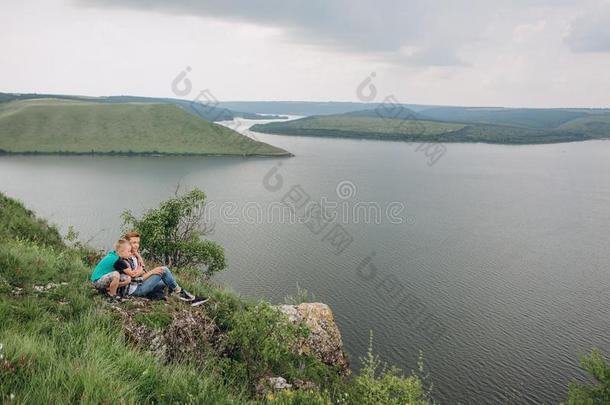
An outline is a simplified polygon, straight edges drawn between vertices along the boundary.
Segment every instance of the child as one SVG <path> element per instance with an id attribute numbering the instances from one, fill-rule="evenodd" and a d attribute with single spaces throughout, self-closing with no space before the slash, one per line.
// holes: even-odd
<path id="1" fill-rule="evenodd" d="M 115 244 L 115 249 L 107 254 L 96 266 L 90 278 L 93 284 L 98 291 L 106 293 L 110 303 L 120 302 L 120 298 L 117 294 L 117 289 L 129 284 L 131 280 L 130 275 L 120 273 L 130 266 L 127 261 L 131 253 L 131 246 L 128 240 L 124 239 L 120 239 Z"/>

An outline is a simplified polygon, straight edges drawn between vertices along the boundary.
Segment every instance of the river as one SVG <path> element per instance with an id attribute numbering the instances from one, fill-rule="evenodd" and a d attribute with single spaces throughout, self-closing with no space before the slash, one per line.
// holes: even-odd
<path id="1" fill-rule="evenodd" d="M 425 151 L 410 143 L 250 134 L 296 154 L 291 158 L 57 156 L 0 156 L 0 191 L 17 198 L 65 231 L 70 224 L 94 246 L 107 249 L 120 233 L 120 213 L 127 208 L 138 214 L 172 195 L 177 187 L 199 187 L 207 193 L 209 221 L 215 224 L 209 237 L 224 245 L 229 268 L 215 279 L 246 297 L 264 298 L 276 303 L 295 293 L 298 285 L 332 307 L 354 368 L 368 347 L 369 331 L 373 332 L 374 350 L 386 361 L 408 370 L 414 368 L 421 349 L 437 401 L 444 403 L 556 403 L 566 398 L 568 382 L 582 378 L 577 356 L 595 346 L 610 352 L 609 296 L 610 219 L 610 142 L 598 141 L 564 144 L 521 146 L 474 144 L 447 144 L 445 153 L 433 163 Z M 322 205 L 330 215 L 321 218 L 301 210 Z"/>

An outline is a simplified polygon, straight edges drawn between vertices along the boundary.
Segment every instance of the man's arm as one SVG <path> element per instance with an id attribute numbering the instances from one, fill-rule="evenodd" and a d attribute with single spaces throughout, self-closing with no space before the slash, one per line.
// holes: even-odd
<path id="1" fill-rule="evenodd" d="M 141 269 L 144 273 L 144 267 L 145 267 L 143 259 L 139 252 L 136 252 L 135 255 L 138 261 L 138 268 Z"/>
<path id="2" fill-rule="evenodd" d="M 127 275 L 133 278 L 142 276 L 144 273 L 144 272 L 140 267 L 137 269 L 136 270 L 132 270 L 131 267 L 129 267 L 123 270 L 123 272 Z"/>
<path id="3" fill-rule="evenodd" d="M 144 273 L 143 278 L 145 280 L 151 276 L 156 275 L 162 276 L 163 274 L 163 269 L 160 267 Z"/>

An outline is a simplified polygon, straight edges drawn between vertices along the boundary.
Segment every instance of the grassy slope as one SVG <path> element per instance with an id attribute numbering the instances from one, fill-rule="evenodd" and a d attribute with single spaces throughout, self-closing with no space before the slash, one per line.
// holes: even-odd
<path id="1" fill-rule="evenodd" d="M 239 344 L 220 357 L 191 358 L 164 364 L 158 358 L 127 340 L 122 330 L 121 317 L 90 285 L 88 280 L 93 265 L 100 257 L 88 248 L 81 246 L 67 246 L 56 229 L 37 217 L 20 203 L 0 193 L 0 403 L 33 404 L 43 403 L 130 404 L 200 403 L 205 404 L 289 404 L 328 405 L 339 402 L 346 405 L 390 403 L 379 399 L 380 391 L 394 397 L 398 389 L 409 401 L 397 399 L 393 403 L 427 404 L 421 380 L 413 374 L 401 379 L 388 374 L 375 380 L 368 372 L 347 381 L 339 380 L 334 370 L 303 354 L 282 364 L 276 352 L 267 353 L 269 346 L 248 346 L 262 353 L 262 359 L 278 363 L 265 373 L 309 380 L 321 387 L 323 391 L 288 390 L 282 394 L 259 396 L 252 392 L 244 375 L 244 364 Z M 255 305 L 219 288 L 200 283 L 197 270 L 174 269 L 180 284 L 196 294 L 211 297 L 204 310 L 223 332 L 229 334 L 239 328 L 243 332 L 237 336 L 247 341 L 261 341 L 260 331 L 272 329 L 267 318 L 246 323 L 240 321 Z M 175 311 L 185 311 L 184 303 L 171 298 L 168 304 L 151 305 L 152 313 L 142 321 L 146 324 L 162 328 Z M 63 283 L 50 291 L 37 291 L 34 287 L 50 283 Z M 129 302 L 120 305 L 129 311 Z"/>
<path id="2" fill-rule="evenodd" d="M 211 100 L 201 100 L 201 102 L 197 102 L 193 100 L 189 100 L 170 98 L 164 98 L 133 96 L 118 96 L 96 97 L 69 95 L 28 93 L 28 94 L 0 93 L 0 103 L 19 100 L 38 99 L 55 99 L 79 101 L 103 103 L 142 103 L 165 104 L 173 104 L 183 108 L 187 111 L 207 121 L 216 121 L 231 120 L 236 117 L 241 117 L 249 119 L 259 119 L 282 118 L 281 116 L 263 116 L 258 114 L 235 111 L 224 108 L 219 106 L 217 101 Z"/>
<path id="3" fill-rule="evenodd" d="M 0 194 L 0 336 L 0 402 L 7 403 L 12 394 L 15 403 L 167 403 L 171 402 L 192 403 L 244 403 L 248 401 L 246 393 L 238 387 L 228 387 L 215 375 L 185 364 L 173 364 L 163 365 L 152 355 L 127 345 L 122 332 L 119 319 L 94 292 L 87 282 L 91 269 L 81 258 L 82 252 L 65 245 L 59 233 L 17 202 Z M 67 283 L 51 291 L 39 293 L 33 290 L 33 285 L 44 285 L 49 282 Z M 11 292 L 16 288 L 22 288 L 20 296 Z"/>
<path id="4" fill-rule="evenodd" d="M 555 128 L 568 121 L 585 116 L 587 112 L 570 109 L 535 109 L 513 108 L 486 108 L 478 107 L 474 108 L 460 107 L 433 107 L 422 110 L 421 114 L 435 120 L 454 122 L 476 123 L 522 127 L 531 128 Z"/>
<path id="5" fill-rule="evenodd" d="M 75 153 L 108 153 L 117 152 L 178 154 L 263 155 L 288 155 L 286 151 L 264 143 L 252 140 L 228 128 L 202 120 L 174 105 L 142 103 L 108 104 L 54 99 L 37 99 L 7 102 L 0 104 L 0 149 L 8 152 Z"/>
<path id="6" fill-rule="evenodd" d="M 313 116 L 291 121 L 254 125 L 251 129 L 259 132 L 294 135 L 319 136 L 382 139 L 418 139 L 424 136 L 433 136 L 463 128 L 464 124 L 445 123 L 430 121 L 401 120 L 375 117 L 365 117 L 345 115 L 335 116 Z"/>
<path id="7" fill-rule="evenodd" d="M 585 117 L 573 120 L 565 123 L 560 126 L 561 129 L 568 130 L 572 130 L 586 132 L 594 135 L 597 137 L 610 137 L 610 114 L 592 114 Z"/>
<path id="8" fill-rule="evenodd" d="M 251 129 L 259 132 L 292 135 L 338 137 L 369 139 L 438 142 L 478 142 L 512 144 L 532 144 L 566 142 L 594 139 L 610 139 L 610 124 L 598 123 L 604 119 L 610 121 L 610 115 L 593 115 L 568 121 L 557 128 L 540 128 L 550 121 L 533 121 L 533 127 L 524 127 L 478 123 L 462 123 L 412 119 L 405 120 L 375 117 L 357 116 L 353 114 L 343 114 L 327 116 L 316 116 L 290 121 L 255 125 Z M 552 118 L 558 123 L 562 122 L 553 112 Z M 592 117 L 596 117 L 596 124 L 591 124 Z M 592 130 L 587 124 L 594 125 L 596 130 Z M 570 126 L 571 122 L 578 123 Z"/>

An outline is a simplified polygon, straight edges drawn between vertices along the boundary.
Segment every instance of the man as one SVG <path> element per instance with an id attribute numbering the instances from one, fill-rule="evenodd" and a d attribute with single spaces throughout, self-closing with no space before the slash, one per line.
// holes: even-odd
<path id="1" fill-rule="evenodd" d="M 141 277 L 142 281 L 140 284 L 132 283 L 129 288 L 128 294 L 137 297 L 145 297 L 155 293 L 157 291 L 162 290 L 167 286 L 170 292 L 177 294 L 178 298 L 184 301 L 193 301 L 195 297 L 179 286 L 169 268 L 165 266 L 158 267 L 152 270 L 147 272 L 142 257 L 139 252 L 140 244 L 140 234 L 132 231 L 127 233 L 124 237 L 125 240 L 129 241 L 131 248 L 130 256 L 128 257 L 130 268 L 123 270 L 125 274 L 134 279 Z"/>
<path id="2" fill-rule="evenodd" d="M 117 289 L 129 284 L 131 280 L 130 276 L 126 274 L 120 274 L 124 269 L 129 267 L 127 260 L 131 254 L 131 247 L 130 242 L 124 239 L 120 239 L 115 243 L 114 250 L 108 253 L 96 266 L 90 278 L 93 284 L 98 291 L 106 293 L 110 303 L 120 302 L 120 298 L 117 294 Z"/>

